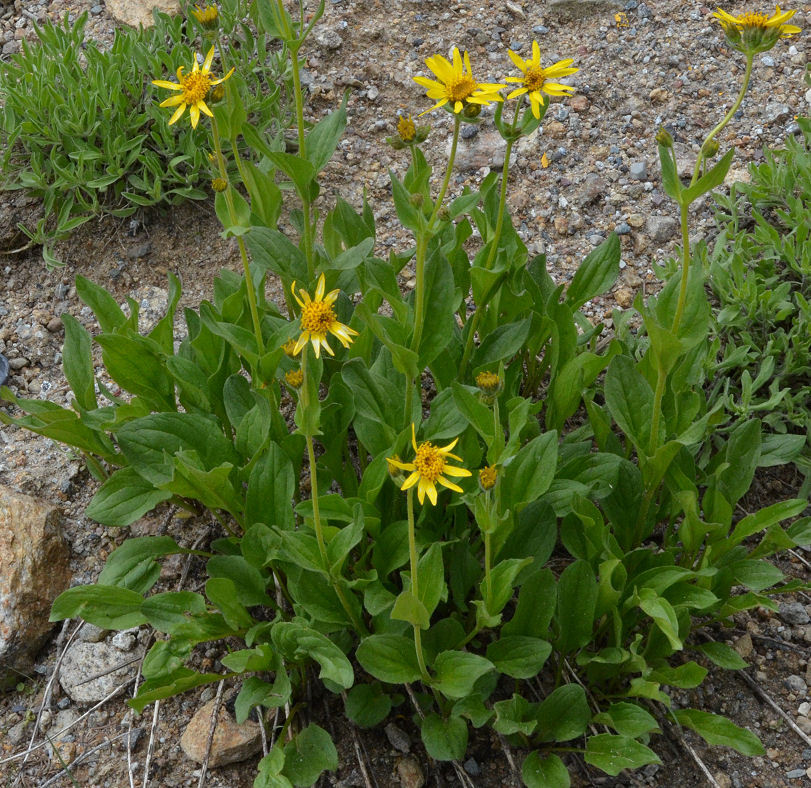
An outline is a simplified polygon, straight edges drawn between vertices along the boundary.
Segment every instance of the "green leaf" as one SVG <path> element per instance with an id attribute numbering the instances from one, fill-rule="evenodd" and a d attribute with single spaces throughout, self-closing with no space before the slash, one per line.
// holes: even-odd
<path id="1" fill-rule="evenodd" d="M 280 277 L 285 287 L 290 287 L 295 280 L 306 281 L 307 277 L 307 266 L 305 254 L 282 233 L 274 228 L 266 227 L 254 227 L 245 239 L 246 243 L 251 255 L 251 262 L 261 270 L 269 270 Z"/>
<path id="2" fill-rule="evenodd" d="M 540 741 L 552 741 L 561 742 L 568 741 L 582 735 L 586 730 L 592 715 L 588 705 L 584 689 L 579 684 L 568 684 L 557 688 L 538 706 L 536 714 L 538 722 L 537 733 Z"/>
<path id="3" fill-rule="evenodd" d="M 681 709 L 673 712 L 678 722 L 685 727 L 692 729 L 704 738 L 709 744 L 714 745 L 728 746 L 745 755 L 752 756 L 761 756 L 765 754 L 765 749 L 757 736 L 748 729 L 739 727 L 725 717 L 708 712 L 692 709 Z"/>
<path id="4" fill-rule="evenodd" d="M 229 627 L 235 630 L 248 630 L 254 623 L 253 619 L 244 606 L 238 599 L 236 587 L 233 581 L 226 577 L 212 577 L 206 582 L 205 589 L 206 595 L 215 607 L 219 610 Z"/>
<path id="5" fill-rule="evenodd" d="M 270 604 L 269 598 L 266 593 L 266 580 L 257 568 L 240 555 L 217 555 L 209 559 L 206 565 L 206 571 L 211 578 L 226 578 L 233 582 L 238 602 L 247 607 Z"/>
<path id="6" fill-rule="evenodd" d="M 421 676 L 413 641 L 412 639 L 396 635 L 372 635 L 363 639 L 357 648 L 356 655 L 359 663 L 369 674 L 382 681 L 393 684 L 410 683 L 419 680 Z"/>
<path id="7" fill-rule="evenodd" d="M 327 731 L 315 724 L 310 724 L 284 746 L 284 763 L 283 774 L 296 786 L 312 786 L 318 779 L 323 771 L 327 770 L 334 771 L 339 767 L 338 754 L 332 739 Z"/>
<path id="8" fill-rule="evenodd" d="M 619 734 L 632 738 L 636 738 L 652 732 L 659 732 L 658 724 L 652 715 L 636 704 L 627 702 L 613 703 L 606 711 L 596 714 L 593 719 L 593 723 L 608 725 L 614 728 Z"/>
<path id="9" fill-rule="evenodd" d="M 677 615 L 670 603 L 665 599 L 658 596 L 652 589 L 644 588 L 639 591 L 639 600 L 638 605 L 640 609 L 652 618 L 675 650 L 681 650 L 683 646 L 678 634 L 679 627 Z"/>
<path id="10" fill-rule="evenodd" d="M 491 571 L 492 597 L 489 601 L 488 614 L 495 615 L 500 613 L 513 596 L 514 583 L 522 570 L 532 562 L 532 558 L 519 558 L 501 560 Z M 486 580 L 481 580 L 480 589 L 483 597 L 487 599 L 487 591 Z"/>
<path id="11" fill-rule="evenodd" d="M 245 518 L 246 524 L 262 522 L 268 525 L 275 525 L 284 530 L 292 529 L 295 523 L 292 505 L 296 482 L 294 469 L 288 456 L 277 444 L 271 443 L 264 455 L 257 460 L 250 473 L 245 500 Z"/>
<path id="12" fill-rule="evenodd" d="M 682 192 L 681 199 L 684 204 L 690 204 L 699 197 L 715 188 L 723 183 L 732 161 L 734 155 L 735 149 L 731 148 L 714 166 L 691 186 L 687 188 Z"/>
<path id="13" fill-rule="evenodd" d="M 585 761 L 610 775 L 615 776 L 624 769 L 634 769 L 650 763 L 662 764 L 660 760 L 654 752 L 639 742 L 627 736 L 604 734 L 588 737 L 586 745 Z"/>
<path id="14" fill-rule="evenodd" d="M 404 590 L 397 597 L 390 613 L 391 619 L 405 621 L 418 628 L 424 630 L 430 628 L 430 615 L 424 604 L 409 590 Z"/>
<path id="15" fill-rule="evenodd" d="M 464 719 L 454 716 L 446 720 L 434 713 L 430 713 L 421 721 L 421 738 L 429 756 L 439 761 L 445 761 L 461 759 L 464 755 L 467 747 L 468 733 L 467 725 Z"/>
<path id="16" fill-rule="evenodd" d="M 491 410 L 474 394 L 472 389 L 454 381 L 452 385 L 454 402 L 458 410 L 488 445 L 493 442 L 494 424 Z"/>
<path id="17" fill-rule="evenodd" d="M 311 184 L 316 174 L 313 164 L 297 155 L 274 151 L 268 151 L 264 153 L 274 166 L 286 174 L 293 183 L 299 196 L 310 200 Z"/>
<path id="18" fill-rule="evenodd" d="M 557 599 L 557 587 L 554 575 L 550 569 L 546 568 L 532 574 L 521 587 L 515 612 L 512 618 L 503 626 L 501 631 L 504 636 L 522 636 L 534 638 L 546 638 L 549 633 L 549 625 L 555 612 Z"/>
<path id="19" fill-rule="evenodd" d="M 529 737 L 537 727 L 537 719 L 533 717 L 535 709 L 527 700 L 518 694 L 514 694 L 509 700 L 498 701 L 493 704 L 493 708 L 496 713 L 496 718 L 492 728 L 501 735 L 509 736 L 517 733 Z"/>
<path id="20" fill-rule="evenodd" d="M 63 369 L 67 380 L 70 385 L 79 407 L 89 411 L 97 408 L 97 401 L 95 393 L 95 380 L 92 359 L 90 335 L 81 325 L 76 318 L 68 313 L 64 313 L 61 317 L 65 330 L 65 339 L 63 347 Z"/>
<path id="21" fill-rule="evenodd" d="M 104 333 L 111 333 L 128 322 L 126 316 L 112 296 L 104 289 L 81 275 L 77 275 L 75 281 L 77 293 L 83 302 L 89 306 L 99 323 Z"/>
<path id="22" fill-rule="evenodd" d="M 187 552 L 170 537 L 164 536 L 129 538 L 109 555 L 104 568 L 98 578 L 99 584 L 124 587 L 142 594 L 147 592 L 158 580 L 160 573 L 160 566 L 155 562 L 155 558 L 167 555 Z"/>
<path id="23" fill-rule="evenodd" d="M 556 646 L 564 654 L 570 653 L 585 645 L 592 639 L 593 621 L 598 592 L 598 586 L 591 566 L 585 560 L 577 560 L 568 566 L 559 577 L 557 592 L 557 625 L 559 634 Z"/>
<path id="24" fill-rule="evenodd" d="M 533 751 L 527 756 L 522 765 L 522 779 L 527 788 L 569 788 L 571 783 L 568 771 L 559 756 L 552 754 L 542 757 L 539 752 Z"/>
<path id="25" fill-rule="evenodd" d="M 438 253 L 430 256 L 425 266 L 424 286 L 425 292 L 429 295 L 424 317 L 423 331 L 418 353 L 420 368 L 429 367 L 448 345 L 456 330 L 454 311 L 456 297 L 452 270 L 448 261 Z"/>
<path id="26" fill-rule="evenodd" d="M 511 461 L 504 466 L 504 474 L 502 480 L 502 498 L 515 509 L 519 509 L 522 505 L 536 500 L 547 491 L 554 477 L 558 458 L 557 431 L 551 431 L 538 436 L 525 445 Z"/>
<path id="27" fill-rule="evenodd" d="M 742 669 L 748 666 L 748 664 L 735 649 L 724 643 L 718 642 L 709 642 L 694 647 L 699 651 L 704 654 L 716 665 L 725 669 L 733 670 Z"/>
<path id="28" fill-rule="evenodd" d="M 527 339 L 532 323 L 531 319 L 528 318 L 514 322 L 501 325 L 486 335 L 474 353 L 472 360 L 471 367 L 476 370 L 497 365 L 501 361 L 507 361 L 520 351 Z"/>
<path id="29" fill-rule="evenodd" d="M 617 356 L 610 362 L 605 381 L 605 399 L 612 416 L 622 430 L 640 451 L 647 452 L 653 407 L 653 392 L 649 384 L 637 370 L 632 359 L 627 356 Z"/>
<path id="30" fill-rule="evenodd" d="M 154 508 L 160 503 L 172 497 L 172 492 L 155 488 L 153 484 L 145 479 L 131 467 L 117 469 L 99 488 L 86 510 L 86 515 L 100 523 L 110 526 L 127 526 Z"/>
<path id="31" fill-rule="evenodd" d="M 206 609 L 205 600 L 201 594 L 185 591 L 179 592 L 167 592 L 155 594 L 144 600 L 141 609 L 149 624 L 159 631 L 172 634 L 176 626 L 187 622 L 189 615 L 199 615 L 205 613 Z"/>
<path id="32" fill-rule="evenodd" d="M 257 768 L 257 776 L 253 783 L 253 788 L 292 788 L 293 784 L 284 776 L 281 773 L 284 767 L 284 752 L 278 743 L 271 751 L 259 761 Z M 259 4 L 260 10 L 267 7 L 263 4 Z"/>
<path id="33" fill-rule="evenodd" d="M 312 165 L 316 174 L 323 170 L 333 154 L 347 123 L 346 106 L 347 93 L 340 107 L 323 118 L 309 131 L 306 140 L 306 152 L 307 158 Z"/>
<path id="34" fill-rule="evenodd" d="M 728 541 L 730 547 L 739 544 L 745 539 L 783 520 L 797 515 L 804 511 L 808 505 L 808 501 L 804 499 L 791 499 L 773 504 L 743 518 L 737 523 Z"/>
<path id="35" fill-rule="evenodd" d="M 756 592 L 769 588 L 783 580 L 785 576 L 780 569 L 765 560 L 755 559 L 739 560 L 730 564 L 729 568 L 735 581 Z"/>
<path id="36" fill-rule="evenodd" d="M 351 663 L 337 645 L 327 637 L 314 629 L 298 622 L 278 622 L 273 627 L 271 634 L 273 642 L 287 660 L 301 662 L 314 660 L 322 667 L 318 677 L 333 682 L 343 689 L 347 689 L 354 684 L 354 674 Z"/>
<path id="37" fill-rule="evenodd" d="M 357 684 L 347 692 L 345 702 L 345 709 L 347 717 L 359 727 L 370 728 L 379 724 L 388 716 L 392 705 L 391 698 L 381 690 L 380 684 Z"/>
<path id="38" fill-rule="evenodd" d="M 432 666 L 437 676 L 432 682 L 432 686 L 450 699 L 460 699 L 470 694 L 476 681 L 495 667 L 488 659 L 472 653 L 459 651 L 443 651 L 435 659 Z"/>
<path id="39" fill-rule="evenodd" d="M 58 596 L 52 606 L 49 621 L 58 621 L 68 618 L 80 618 L 105 629 L 128 629 L 146 623 L 146 617 L 141 613 L 142 595 L 130 589 L 98 584 L 70 588 Z"/>
<path id="40" fill-rule="evenodd" d="M 612 287 L 619 274 L 619 266 L 621 253 L 619 239 L 617 235 L 613 233 L 583 260 L 566 291 L 565 300 L 572 310 L 577 310 L 587 301 L 596 296 L 606 292 Z"/>
<path id="41" fill-rule="evenodd" d="M 219 682 L 225 677 L 220 673 L 200 673 L 184 668 L 179 668 L 172 675 L 145 681 L 139 688 L 136 697 L 128 701 L 128 705 L 140 713 L 150 703 L 180 694 L 196 687 Z"/>
<path id="42" fill-rule="evenodd" d="M 661 167 L 663 188 L 666 194 L 678 202 L 681 202 L 681 194 L 683 190 L 682 184 L 678 177 L 672 147 L 659 144 L 658 149 L 659 158 Z"/>
<path id="43" fill-rule="evenodd" d="M 486 653 L 487 657 L 499 672 L 517 679 L 530 679 L 538 674 L 551 653 L 551 644 L 538 638 L 521 636 L 506 636 L 489 644 Z"/>
<path id="44" fill-rule="evenodd" d="M 692 661 L 675 667 L 662 665 L 653 670 L 647 675 L 647 679 L 653 681 L 684 689 L 691 689 L 699 686 L 704 680 L 707 674 L 707 669 Z"/>

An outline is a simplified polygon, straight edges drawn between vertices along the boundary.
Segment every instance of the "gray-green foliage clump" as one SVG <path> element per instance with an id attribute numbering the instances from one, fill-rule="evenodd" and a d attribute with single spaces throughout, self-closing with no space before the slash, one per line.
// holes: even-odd
<path id="1" fill-rule="evenodd" d="M 48 264 L 58 263 L 49 247 L 91 218 L 105 213 L 125 217 L 142 207 L 206 198 L 205 184 L 212 174 L 206 133 L 183 124 L 167 127 L 163 111 L 152 98 L 156 91 L 149 82 L 168 73 L 173 76 L 177 62 L 192 63 L 196 41 L 188 41 L 192 20 L 155 13 L 155 26 L 145 30 L 117 29 L 112 46 L 106 50 L 84 39 L 87 13 L 71 22 L 67 16 L 61 24 L 35 25 L 38 41 L 30 45 L 23 40 L 23 51 L 0 65 L 0 129 L 2 189 L 23 189 L 43 200 L 44 215 L 35 227 L 20 227 L 33 244 L 44 244 L 43 255 Z M 263 130 L 280 139 L 285 112 L 281 96 L 288 67 L 279 46 L 241 21 L 246 11 L 246 0 L 231 0 L 220 7 L 221 59 L 236 67 L 244 87 L 246 110 L 251 118 L 260 118 Z"/>

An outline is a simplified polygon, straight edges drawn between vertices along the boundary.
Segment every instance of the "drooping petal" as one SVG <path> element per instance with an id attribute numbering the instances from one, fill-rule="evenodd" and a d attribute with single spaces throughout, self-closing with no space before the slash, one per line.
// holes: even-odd
<path id="1" fill-rule="evenodd" d="M 184 101 L 184 103 L 180 104 L 177 109 L 169 120 L 168 125 L 174 124 L 183 114 L 187 106 Z"/>
<path id="2" fill-rule="evenodd" d="M 414 486 L 418 482 L 420 478 L 420 474 L 415 471 L 406 479 L 401 487 L 402 490 L 406 490 Z"/>
<path id="3" fill-rule="evenodd" d="M 175 95 L 168 98 L 159 104 L 160 107 L 176 106 L 179 104 L 185 103 L 185 98 L 183 94 Z"/>
<path id="4" fill-rule="evenodd" d="M 446 479 L 441 476 L 440 475 L 437 479 L 438 482 L 448 489 L 458 492 L 463 492 L 462 488 Z"/>
<path id="5" fill-rule="evenodd" d="M 191 124 L 193 128 L 196 128 L 198 124 L 200 115 L 200 110 L 196 104 L 190 106 L 189 110 L 190 114 Z"/>
<path id="6" fill-rule="evenodd" d="M 210 117 L 214 117 L 212 112 L 203 100 L 197 101 L 197 106 L 201 112 L 205 114 Z"/>

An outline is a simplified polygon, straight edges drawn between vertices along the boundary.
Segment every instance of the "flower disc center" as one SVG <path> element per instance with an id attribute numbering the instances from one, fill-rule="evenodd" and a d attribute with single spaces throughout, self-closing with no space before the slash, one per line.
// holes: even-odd
<path id="1" fill-rule="evenodd" d="M 739 23 L 744 27 L 752 27 L 763 28 L 767 27 L 768 17 L 764 14 L 753 12 L 748 12 L 738 18 Z"/>
<path id="2" fill-rule="evenodd" d="M 414 462 L 414 467 L 421 477 L 430 483 L 434 483 L 441 475 L 445 466 L 445 462 L 444 458 L 439 450 L 429 442 L 420 445 L 417 450 Z"/>
<path id="3" fill-rule="evenodd" d="M 203 100 L 207 94 L 210 88 L 210 79 L 208 74 L 198 71 L 189 74 L 182 79 L 182 84 L 184 91 L 184 102 L 188 105 L 194 105 Z"/>
<path id="4" fill-rule="evenodd" d="M 463 101 L 469 97 L 476 90 L 477 84 L 469 74 L 463 74 L 454 78 L 447 86 L 449 98 L 454 102 Z"/>
<path id="5" fill-rule="evenodd" d="M 529 67 L 525 73 L 524 80 L 524 85 L 528 92 L 540 91 L 545 81 L 546 81 L 544 69 L 539 67 Z"/>
<path id="6" fill-rule="evenodd" d="M 331 305 L 325 301 L 314 301 L 303 305 L 301 316 L 301 325 L 303 330 L 318 334 L 326 334 L 329 329 L 336 320 L 336 316 Z"/>

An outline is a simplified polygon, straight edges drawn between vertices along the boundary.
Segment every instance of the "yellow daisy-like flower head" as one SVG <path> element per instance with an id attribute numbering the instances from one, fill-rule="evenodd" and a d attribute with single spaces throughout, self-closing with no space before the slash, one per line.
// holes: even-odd
<path id="1" fill-rule="evenodd" d="M 495 487 L 498 477 L 498 472 L 496 466 L 486 466 L 480 469 L 479 474 L 479 482 L 480 486 L 483 491 L 488 491 Z"/>
<path id="2" fill-rule="evenodd" d="M 299 368 L 294 370 L 290 370 L 285 373 L 285 381 L 287 385 L 294 389 L 300 389 L 303 383 L 303 371 Z"/>
<path id="3" fill-rule="evenodd" d="M 546 102 L 544 93 L 550 96 L 569 96 L 575 91 L 574 87 L 558 83 L 551 80 L 570 75 L 580 70 L 576 67 L 572 67 L 573 59 L 567 59 L 559 61 L 551 66 L 543 68 L 540 63 L 540 49 L 537 42 L 533 40 L 532 49 L 532 56 L 531 60 L 525 60 L 511 50 L 508 51 L 509 56 L 517 68 L 524 73 L 521 77 L 507 77 L 505 81 L 521 85 L 506 97 L 510 99 L 524 94 L 528 94 L 533 115 L 536 119 L 540 119 L 540 109 Z"/>
<path id="4" fill-rule="evenodd" d="M 321 346 L 332 356 L 334 353 L 327 341 L 328 333 L 335 335 L 344 347 L 349 347 L 352 341 L 352 336 L 358 336 L 357 332 L 337 320 L 333 305 L 339 294 L 337 289 L 325 294 L 325 276 L 321 273 L 313 299 L 304 289 L 299 288 L 300 298 L 296 293 L 296 282 L 292 283 L 291 289 L 294 297 L 301 308 L 300 317 L 302 332 L 293 350 L 293 355 L 297 355 L 311 341 L 316 357 L 319 358 Z"/>
<path id="5" fill-rule="evenodd" d="M 160 107 L 176 106 L 177 108 L 169 121 L 170 126 L 180 119 L 188 106 L 192 128 L 196 128 L 201 112 L 213 118 L 212 112 L 205 103 L 205 99 L 212 87 L 221 83 L 230 77 L 234 70 L 234 67 L 225 76 L 218 79 L 211 79 L 210 70 L 215 50 L 213 45 L 207 55 L 201 69 L 196 58 L 190 73 L 183 75 L 184 66 L 179 67 L 177 73 L 178 82 L 172 82 L 164 80 L 153 80 L 152 85 L 176 91 L 180 91 L 179 95 L 172 96 L 161 103 Z"/>
<path id="6" fill-rule="evenodd" d="M 467 105 L 485 105 L 503 100 L 499 93 L 504 84 L 480 83 L 473 78 L 468 52 L 460 53 L 458 48 L 454 47 L 451 62 L 441 55 L 434 55 L 426 59 L 425 63 L 439 80 L 435 80 L 425 77 L 413 77 L 414 81 L 427 89 L 426 95 L 438 102 L 420 115 L 449 103 L 453 113 L 460 114 Z"/>
<path id="7" fill-rule="evenodd" d="M 407 143 L 414 141 L 416 134 L 416 127 L 410 115 L 408 117 L 401 115 L 398 120 L 397 127 L 397 131 L 402 141 Z"/>
<path id="8" fill-rule="evenodd" d="M 778 5 L 771 16 L 755 12 L 748 12 L 735 16 L 719 8 L 713 14 L 720 22 L 728 42 L 732 47 L 745 54 L 751 55 L 771 49 L 780 38 L 786 38 L 801 32 L 801 28 L 786 23 L 797 11 L 782 11 Z"/>
<path id="9" fill-rule="evenodd" d="M 411 472 L 400 488 L 405 491 L 417 484 L 418 501 L 422 504 L 426 496 L 434 506 L 437 502 L 437 483 L 456 492 L 463 492 L 460 487 L 445 477 L 468 477 L 472 475 L 468 470 L 450 465 L 447 460 L 452 459 L 461 462 L 461 458 L 451 453 L 451 449 L 457 444 L 458 438 L 442 448 L 429 442 L 423 442 L 418 445 L 416 441 L 414 424 L 412 422 L 412 443 L 415 453 L 415 457 L 412 463 L 402 463 L 396 458 L 387 458 L 388 466 Z"/>
<path id="10" fill-rule="evenodd" d="M 213 29 L 217 27 L 218 11 L 217 6 L 206 3 L 205 7 L 201 7 L 198 3 L 191 9 L 191 13 L 202 26 L 207 29 Z"/>

